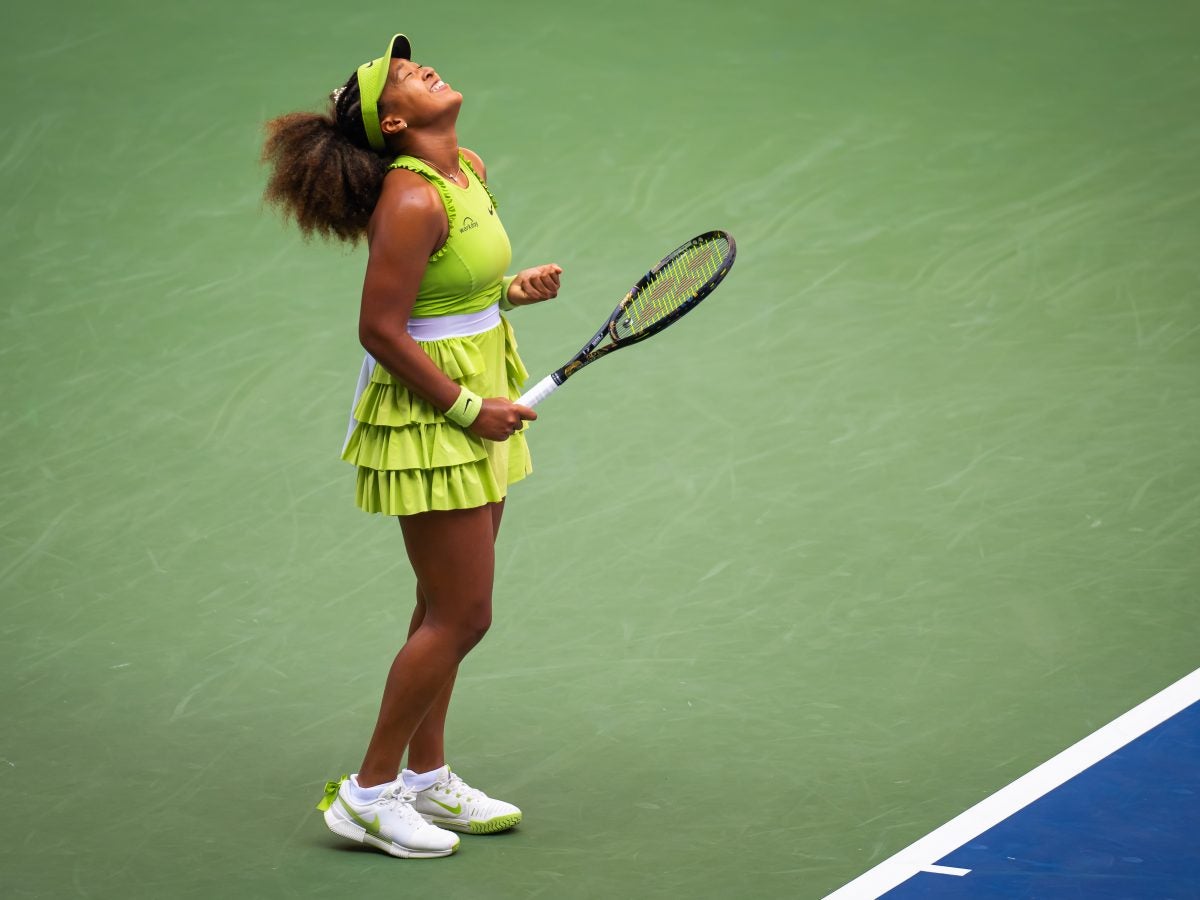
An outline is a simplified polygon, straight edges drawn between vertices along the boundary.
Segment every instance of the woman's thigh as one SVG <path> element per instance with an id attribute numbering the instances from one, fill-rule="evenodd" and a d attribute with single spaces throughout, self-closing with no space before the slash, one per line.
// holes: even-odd
<path id="1" fill-rule="evenodd" d="M 429 512 L 400 518 L 407 552 L 427 607 L 426 624 L 449 624 L 477 618 L 489 619 L 494 571 L 494 542 L 500 518 L 495 509 L 497 503 L 469 509 Z"/>

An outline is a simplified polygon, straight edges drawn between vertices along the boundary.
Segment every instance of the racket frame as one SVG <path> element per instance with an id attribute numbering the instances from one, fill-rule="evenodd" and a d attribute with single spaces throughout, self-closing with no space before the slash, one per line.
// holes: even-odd
<path id="1" fill-rule="evenodd" d="M 711 230 L 695 237 L 676 248 L 642 276 L 618 304 L 606 321 L 595 334 L 567 363 L 544 378 L 515 402 L 531 407 L 542 401 L 580 369 L 614 351 L 640 342 L 668 327 L 696 306 L 715 289 L 732 267 L 736 254 L 736 244 L 732 236 L 722 230 Z M 686 301 L 642 331 L 622 338 L 616 335 L 616 324 L 638 295 L 659 272 L 692 247 L 723 237 L 728 246 L 720 267 Z M 611 343 L 599 346 L 608 337 Z"/>

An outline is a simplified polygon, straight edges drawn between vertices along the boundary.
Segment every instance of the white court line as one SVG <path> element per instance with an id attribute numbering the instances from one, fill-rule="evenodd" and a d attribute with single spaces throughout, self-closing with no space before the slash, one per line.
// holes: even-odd
<path id="1" fill-rule="evenodd" d="M 920 871 L 936 874 L 940 874 L 951 875 L 960 877 L 969 874 L 971 870 L 969 869 L 945 866 L 937 865 L 926 865 Z"/>
<path id="2" fill-rule="evenodd" d="M 1198 669 L 992 795 L 831 894 L 823 900 L 873 900 L 922 871 L 936 871 L 950 867 L 933 867 L 937 861 L 1168 719 L 1200 700 L 1200 673 Z"/>

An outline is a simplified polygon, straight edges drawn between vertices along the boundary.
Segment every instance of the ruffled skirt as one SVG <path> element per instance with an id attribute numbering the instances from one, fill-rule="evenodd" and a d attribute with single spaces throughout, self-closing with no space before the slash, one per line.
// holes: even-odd
<path id="1" fill-rule="evenodd" d="M 523 430 L 501 443 L 482 439 L 446 419 L 441 411 L 393 378 L 380 364 L 376 364 L 352 414 L 357 421 L 341 455 L 357 467 L 356 505 L 368 512 L 400 516 L 438 510 L 473 508 L 504 499 L 509 485 L 521 480 L 533 470 Z M 451 379 L 483 397 L 506 397 L 515 401 L 528 374 L 518 354 L 511 326 L 503 318 L 501 324 L 481 334 L 419 343 L 435 364 Z"/>

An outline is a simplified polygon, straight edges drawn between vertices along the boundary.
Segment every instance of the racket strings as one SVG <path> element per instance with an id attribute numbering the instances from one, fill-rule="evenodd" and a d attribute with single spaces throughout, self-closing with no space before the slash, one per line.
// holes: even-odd
<path id="1" fill-rule="evenodd" d="M 647 330 L 670 316 L 689 303 L 718 274 L 725 262 L 729 243 L 722 238 L 692 245 L 668 262 L 643 285 L 616 324 L 617 336 L 621 338 L 635 336 Z"/>

